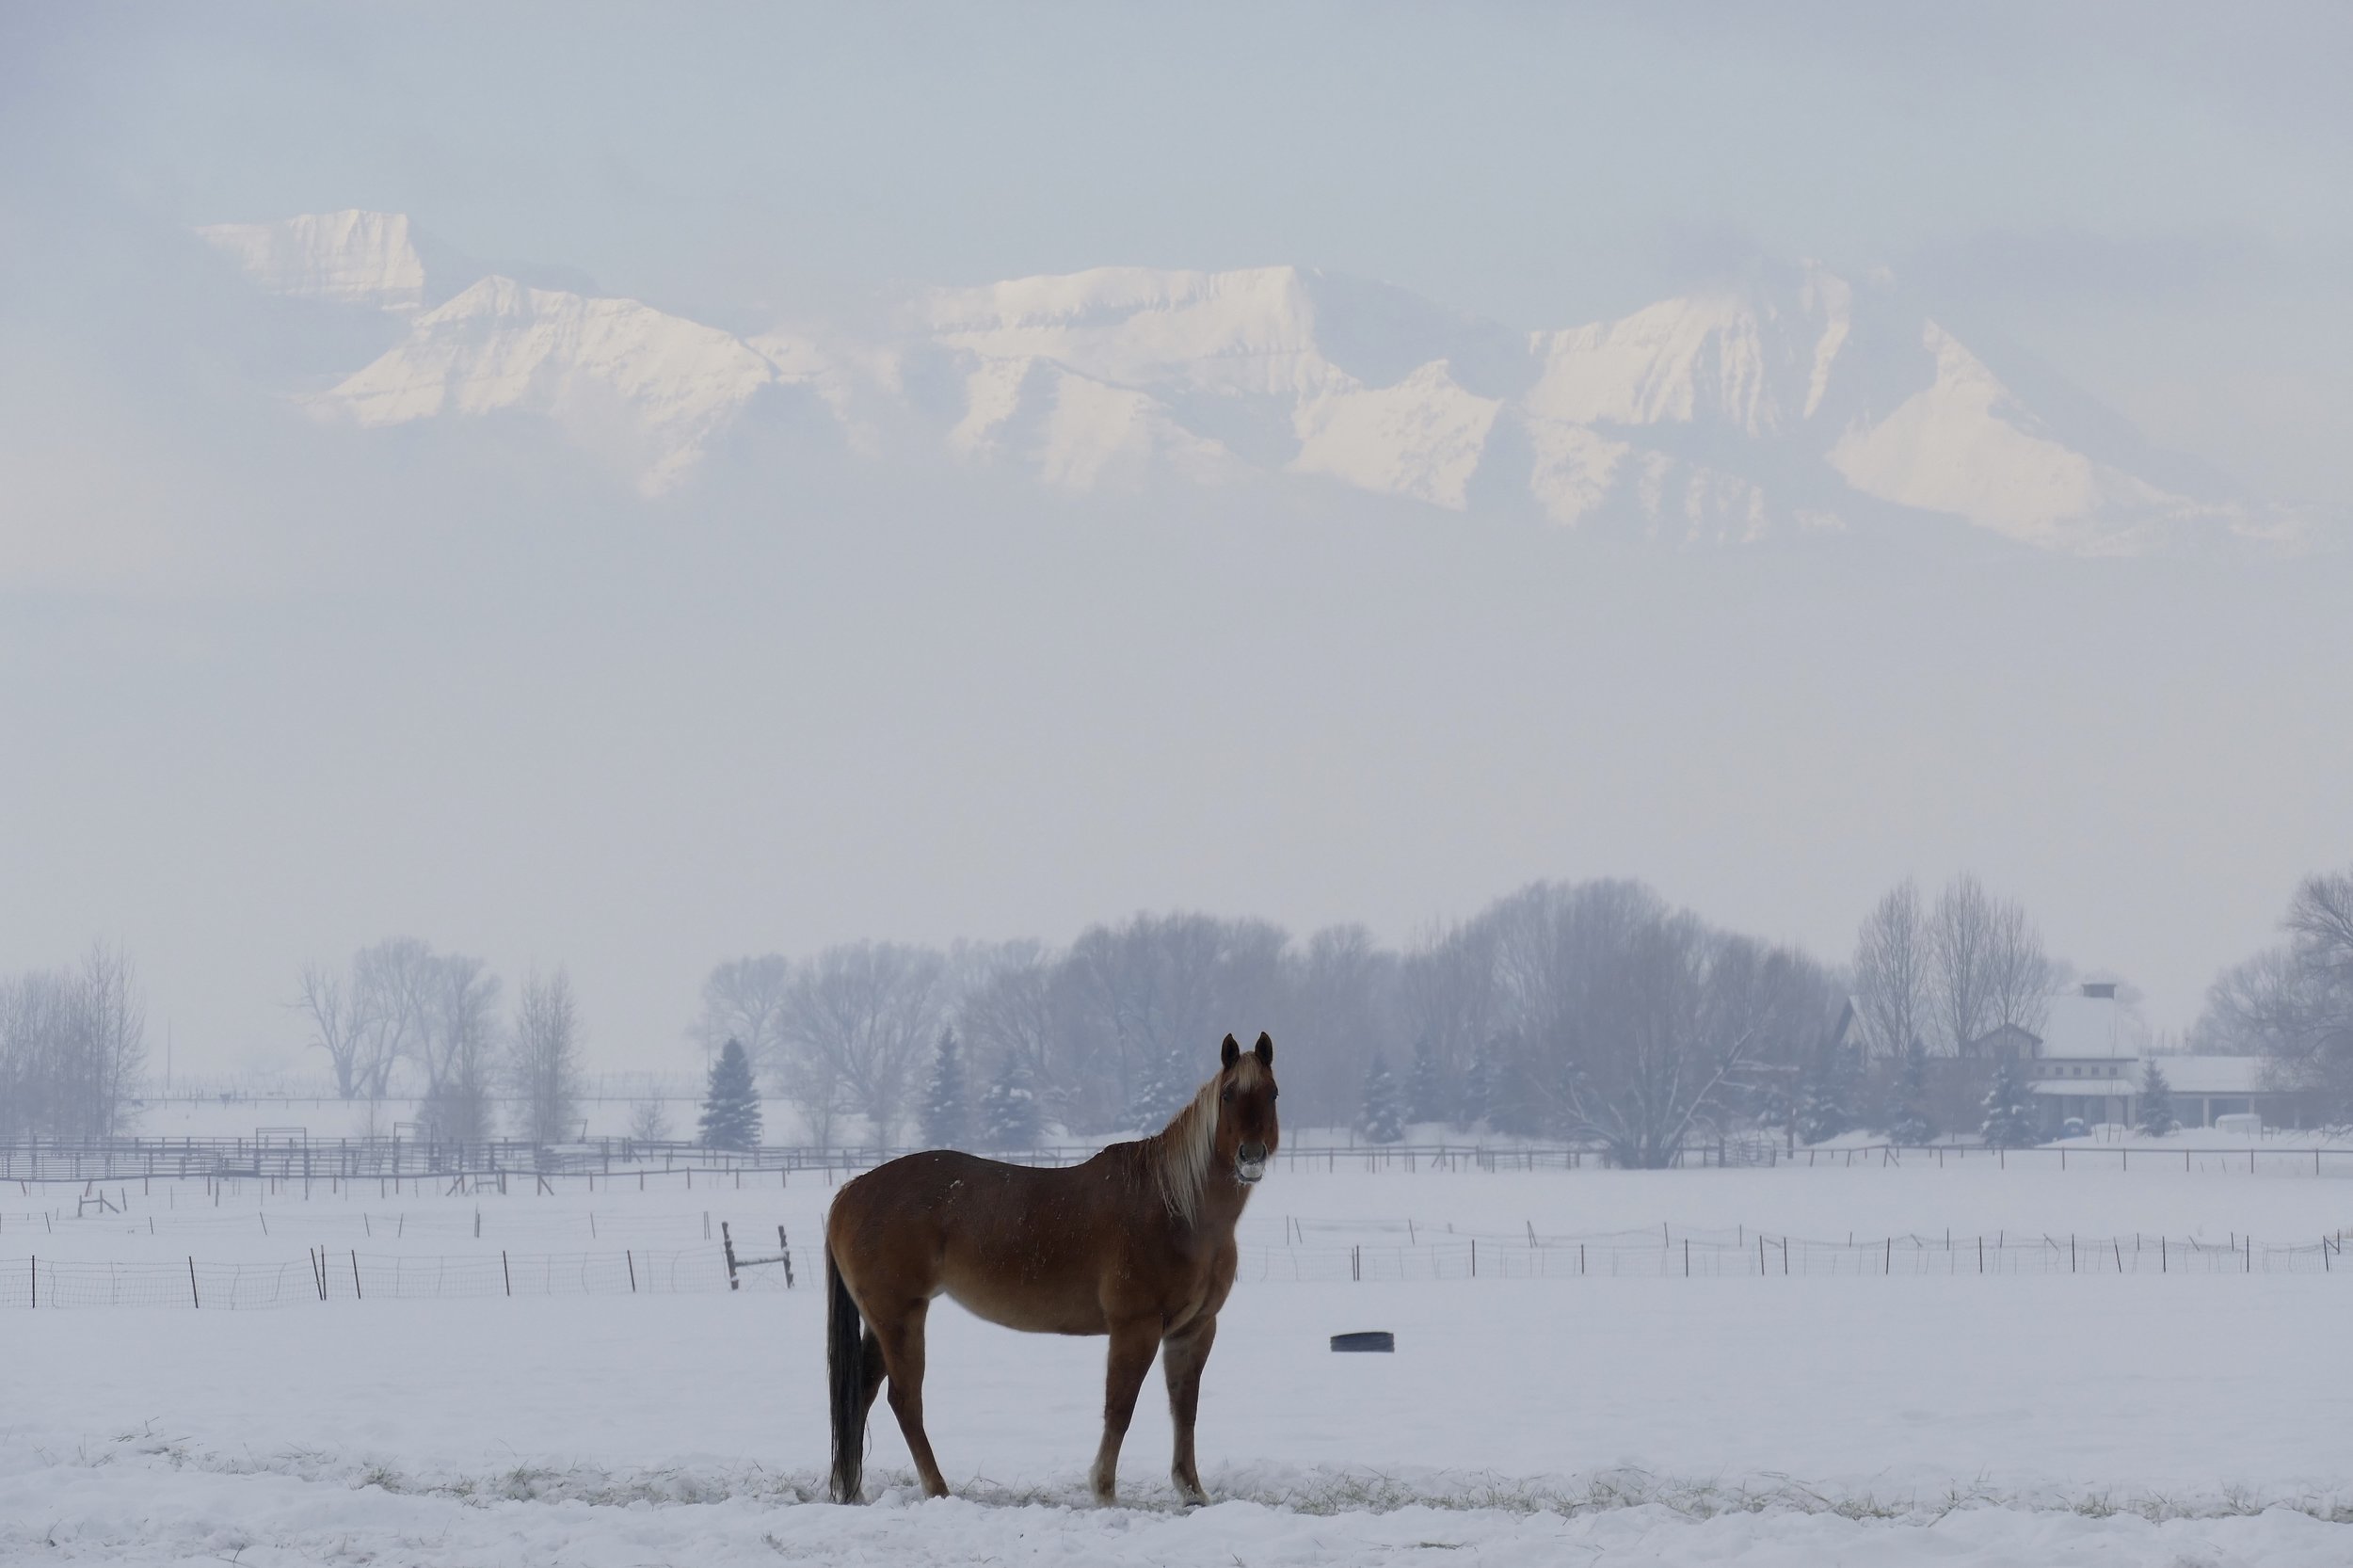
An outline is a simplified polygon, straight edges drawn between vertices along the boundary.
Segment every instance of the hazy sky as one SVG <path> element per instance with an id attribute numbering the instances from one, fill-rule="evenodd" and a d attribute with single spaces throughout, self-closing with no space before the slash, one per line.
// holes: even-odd
<path id="1" fill-rule="evenodd" d="M 1730 254 L 1813 255 L 1855 271 L 1883 265 L 2041 350 L 2161 441 L 2209 457 L 2276 498 L 2353 501 L 2337 438 L 2353 410 L 2339 347 L 2353 328 L 2352 14 L 2328 3 L 2286 6 L 1264 7 L 8 7 L 0 110 L 16 172 L 70 213 L 74 185 L 186 224 L 355 205 L 407 212 L 475 254 L 569 262 L 614 288 L 688 307 L 897 280 L 974 280 L 1119 262 L 1217 266 L 1289 261 L 1372 274 L 1520 326 L 1567 326 L 1627 308 Z"/>
<path id="2" fill-rule="evenodd" d="M 1716 919 L 1840 955 L 1865 904 L 1893 875 L 1972 867 L 2028 900 L 2070 957 L 2123 968 L 2181 1025 L 2217 966 L 2263 940 L 2297 873 L 2353 856 L 2340 568 L 2211 569 L 1995 558 L 1966 566 L 1791 554 L 1665 563 L 1405 520 L 1096 531 L 1083 508 L 976 516 L 947 538 L 841 506 L 647 519 L 585 488 L 464 488 L 250 433 L 221 328 L 181 307 L 154 250 L 187 225 L 352 206 L 401 211 L 473 255 L 571 264 L 613 289 L 731 324 L 900 280 L 974 280 L 1119 262 L 1207 267 L 1290 261 L 1377 276 L 1517 326 L 1566 326 L 1625 310 L 1756 253 L 1892 269 L 1973 333 L 2005 339 L 2258 496 L 2350 505 L 2353 313 L 2353 15 L 2340 6 L 837 8 L 6 6 L 0 13 L 0 968 L 53 960 L 101 931 L 133 941 L 186 1049 L 226 1063 L 295 1038 L 279 1002 L 296 963 L 392 932 L 577 970 L 606 1061 L 673 1048 L 701 969 L 732 952 L 872 935 L 1068 936 L 1086 919 L 1181 904 L 1310 923 L 1360 916 L 1394 938 L 1535 875 L 1643 874 Z"/>

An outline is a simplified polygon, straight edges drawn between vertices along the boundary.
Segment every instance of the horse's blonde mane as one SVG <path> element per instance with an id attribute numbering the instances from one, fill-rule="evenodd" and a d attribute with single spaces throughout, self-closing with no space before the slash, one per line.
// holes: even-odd
<path id="1" fill-rule="evenodd" d="M 1189 1225 L 1197 1224 L 1200 1205 L 1215 1155 L 1223 1070 L 1204 1082 L 1185 1107 L 1147 1144 L 1156 1179 L 1170 1213 Z M 1236 1067 L 1236 1087 L 1254 1088 L 1263 1068 L 1255 1053 L 1244 1052 Z"/>

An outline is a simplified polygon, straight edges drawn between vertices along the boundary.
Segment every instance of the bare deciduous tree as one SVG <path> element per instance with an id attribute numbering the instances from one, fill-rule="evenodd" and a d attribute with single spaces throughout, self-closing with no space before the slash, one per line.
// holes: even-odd
<path id="1" fill-rule="evenodd" d="M 2206 1047 L 2256 1051 L 2266 1057 L 2274 1084 L 2313 1096 L 2322 1114 L 2333 1121 L 2353 1120 L 2353 871 L 2311 876 L 2297 888 L 2282 923 L 2288 941 L 2227 970 L 2214 984 L 2196 1033 Z"/>
<path id="2" fill-rule="evenodd" d="M 1064 1111 L 1088 1130 L 1154 1128 L 1207 1073 L 1211 1049 L 1225 1032 L 1247 1032 L 1251 1017 L 1271 1021 L 1283 995 L 1286 933 L 1268 922 L 1179 914 L 1137 917 L 1118 926 L 1097 925 L 1081 934 L 1063 962 L 1056 1000 L 1066 1011 L 1060 1033 L 1070 1053 L 1060 1063 L 1051 1089 L 1064 1091 Z"/>
<path id="3" fill-rule="evenodd" d="M 491 1136 L 490 1109 L 498 1034 L 497 1004 L 502 984 L 481 959 L 448 953 L 436 958 L 424 1002 L 423 1048 L 428 1085 L 420 1112 L 430 1136 L 445 1142 L 480 1143 Z"/>
<path id="4" fill-rule="evenodd" d="M 1637 883 L 1606 880 L 1580 884 L 1538 883 L 1497 902 L 1466 925 L 1434 935 L 1405 960 L 1399 985 L 1417 1037 L 1479 1069 L 1462 1074 L 1465 1084 L 1494 1083 L 1487 1112 L 1500 1129 L 1549 1131 L 1603 1142 L 1614 1161 L 1633 1167 L 1671 1164 L 1690 1138 L 1753 1113 L 1764 1080 L 1779 1083 L 1819 1050 L 1833 1021 L 1836 988 L 1827 971 L 1796 952 L 1712 930 Z"/>
<path id="5" fill-rule="evenodd" d="M 382 940 L 354 954 L 348 991 L 360 1039 L 354 1079 L 369 1100 L 380 1100 L 388 1094 L 393 1075 L 404 1060 L 412 1060 L 429 1080 L 430 1018 L 440 980 L 439 962 L 426 943 L 411 936 Z"/>
<path id="6" fill-rule="evenodd" d="M 1885 894 L 1865 919 L 1859 933 L 1853 963 L 1854 988 L 1866 1045 L 1872 1056 L 1899 1059 L 1922 1048 L 1930 1019 L 1932 962 L 1929 931 L 1915 882 L 1908 878 Z"/>
<path id="7" fill-rule="evenodd" d="M 886 943 L 862 942 L 829 948 L 798 968 L 789 988 L 781 1027 L 787 1048 L 786 1090 L 827 1143 L 833 1115 L 845 1108 L 865 1113 L 876 1141 L 888 1142 L 906 1103 L 914 1071 L 936 1039 L 947 1003 L 944 959 L 930 950 Z"/>
<path id="8" fill-rule="evenodd" d="M 969 976 L 957 1005 L 958 1031 L 967 1044 L 969 1061 L 1001 1063 L 1016 1057 L 1026 1064 L 1032 1084 L 1047 1081 L 1056 1051 L 1060 1018 L 1055 998 L 1056 962 L 1039 943 L 1020 943 L 999 948 L 994 964 L 984 973 Z"/>
<path id="9" fill-rule="evenodd" d="M 2000 900 L 1993 904 L 1987 966 L 1988 1000 L 1992 1028 L 2009 1026 L 2039 1037 L 2048 1018 L 2057 972 L 2042 944 L 2041 935 L 2015 901 Z"/>
<path id="10" fill-rule="evenodd" d="M 0 978 L 0 1136 L 110 1137 L 121 1131 L 130 1113 L 133 1091 L 145 1056 L 145 1007 L 134 963 L 123 948 L 95 942 L 76 967 Z"/>
<path id="11" fill-rule="evenodd" d="M 2284 923 L 2299 960 L 2306 968 L 2336 982 L 2353 983 L 2353 872 L 2317 874 L 2298 885 Z"/>
<path id="12" fill-rule="evenodd" d="M 1383 950 L 1362 925 L 1342 925 L 1323 928 L 1289 951 L 1283 967 L 1286 982 L 1274 1031 L 1283 1043 L 1286 1094 L 1297 1094 L 1300 1104 L 1342 1107 L 1360 1096 L 1369 1064 L 1377 1056 L 1392 1062 L 1410 1059 L 1412 1041 L 1404 1035 L 1405 1016 L 1400 1004 L 1400 964 L 1394 953 Z M 1265 1020 L 1243 1017 L 1227 1026 L 1243 1029 Z"/>
<path id="13" fill-rule="evenodd" d="M 1469 1129 L 1488 1112 L 1478 1088 L 1485 1081 L 1481 1061 L 1496 1032 L 1496 962 L 1491 929 L 1481 921 L 1433 926 L 1401 958 L 1399 974 L 1400 1005 L 1407 1032 L 1417 1050 L 1427 1049 L 1438 1080 L 1430 1089 L 1451 1107 L 1455 1125 Z"/>
<path id="14" fill-rule="evenodd" d="M 1963 874 L 1953 879 L 1938 897 L 1929 927 L 1932 965 L 1934 1010 L 1945 1046 L 1954 1054 L 1966 1053 L 1993 1024 L 1993 954 L 1995 917 L 1993 900 L 1974 876 Z"/>
<path id="15" fill-rule="evenodd" d="M 576 999 L 567 971 L 560 967 L 544 979 L 535 971 L 527 974 L 520 993 L 506 1067 L 517 1100 L 518 1131 L 538 1145 L 566 1142 L 572 1133 L 580 1088 L 580 1027 Z"/>
<path id="16" fill-rule="evenodd" d="M 112 1136 L 120 1129 L 145 1058 L 145 1004 L 133 960 L 123 947 L 94 942 L 84 957 L 79 975 L 90 1080 L 85 1098 L 89 1128 L 97 1136 Z"/>
<path id="17" fill-rule="evenodd" d="M 1447 1078 L 1458 1084 L 1465 1080 L 1494 1032 L 1495 960 L 1489 930 L 1477 922 L 1433 927 L 1403 955 L 1400 975 L 1401 1002 L 1412 1039 L 1426 1042 Z"/>
<path id="18" fill-rule="evenodd" d="M 328 1053 L 340 1096 L 347 1101 L 358 1096 L 362 1086 L 361 1060 L 371 1042 L 370 1021 L 363 1016 L 363 999 L 356 987 L 347 988 L 343 979 L 317 962 L 305 963 L 298 980 L 298 994 L 295 1003 L 309 1018 L 312 1034 L 311 1046 Z"/>
<path id="19" fill-rule="evenodd" d="M 756 1074 L 778 1075 L 783 1071 L 784 1024 L 792 978 L 792 966 L 785 957 L 774 953 L 738 957 L 717 965 L 704 981 L 701 992 L 702 1010 L 689 1032 L 703 1048 L 707 1058 L 714 1057 L 728 1039 L 737 1039 L 744 1047 Z"/>
<path id="20" fill-rule="evenodd" d="M 665 1104 L 660 1098 L 648 1098 L 632 1105 L 628 1123 L 629 1139 L 642 1143 L 660 1143 L 668 1141 L 671 1136 L 671 1123 Z"/>

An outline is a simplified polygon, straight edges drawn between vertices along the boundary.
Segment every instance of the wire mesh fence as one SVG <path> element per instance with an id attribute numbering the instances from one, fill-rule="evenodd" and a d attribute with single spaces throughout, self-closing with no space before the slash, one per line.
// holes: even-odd
<path id="1" fill-rule="evenodd" d="M 1676 1234 L 1665 1228 L 1570 1239 L 1433 1236 L 1399 1244 L 1300 1241 L 1239 1248 L 1239 1278 L 1253 1283 L 1340 1283 L 1648 1278 L 2249 1274 L 2333 1274 L 2345 1246 L 2341 1233 L 2305 1242 L 2162 1236 L 1898 1236 L 1846 1242 L 1745 1232 Z M 294 1262 L 204 1262 L 194 1259 L 104 1261 L 24 1257 L 0 1261 L 0 1310 L 119 1306 L 246 1310 L 340 1302 L 693 1293 L 790 1288 L 792 1276 L 780 1270 L 729 1269 L 725 1247 L 529 1254 L 485 1250 L 452 1255 L 412 1256 L 319 1247 Z"/>
<path id="2" fill-rule="evenodd" d="M 2125 1274 L 2333 1273 L 2344 1241 L 2333 1234 L 2297 1244 L 2234 1236 L 2226 1241 L 2160 1236 L 2057 1236 L 1892 1237 L 1846 1242 L 1750 1233 L 1738 1238 L 1651 1231 L 1567 1240 L 1438 1237 L 1413 1244 L 1300 1244 L 1241 1248 L 1240 1276 L 1245 1280 L 1308 1283 L 1613 1277 L 1661 1277 Z"/>
<path id="3" fill-rule="evenodd" d="M 100 1306 L 179 1307 L 194 1310 L 250 1310 L 335 1302 L 407 1301 L 463 1298 L 707 1293 L 733 1288 L 723 1247 L 674 1250 L 524 1255 L 496 1252 L 415 1256 L 314 1248 L 303 1259 L 273 1262 L 206 1262 L 194 1259 L 116 1261 L 27 1257 L 0 1260 L 0 1309 L 57 1309 Z M 739 1288 L 765 1291 L 787 1288 L 780 1272 L 744 1270 Z"/>

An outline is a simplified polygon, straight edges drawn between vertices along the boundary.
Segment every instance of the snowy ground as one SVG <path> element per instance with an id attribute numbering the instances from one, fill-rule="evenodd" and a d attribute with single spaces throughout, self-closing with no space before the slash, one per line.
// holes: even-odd
<path id="1" fill-rule="evenodd" d="M 127 1308 L 27 1312 L 8 1319 L 0 1436 L 0 1556 L 114 1561 L 1194 1563 L 1561 1562 L 2344 1564 L 2353 1559 L 2343 1436 L 2353 1401 L 2333 1374 L 2353 1276 L 2219 1276 L 1596 1278 L 1245 1286 L 1229 1306 L 1204 1391 L 1201 1448 L 1216 1507 L 1180 1513 L 1165 1483 L 1167 1421 L 1149 1392 L 1125 1451 L 1122 1510 L 1080 1507 L 1098 1416 L 1101 1342 L 1011 1336 L 943 1306 L 934 1317 L 929 1420 L 959 1499 L 921 1504 L 905 1493 L 905 1449 L 887 1414 L 872 1432 L 868 1510 L 812 1503 L 824 1457 L 820 1300 L 811 1290 L 571 1299 L 326 1302 L 242 1313 Z M 1399 1224 L 1496 1235 L 1745 1226 L 1815 1236 L 2011 1229 L 2310 1237 L 2353 1224 L 2353 1181 L 2156 1173 L 1784 1170 L 1649 1174 L 1278 1173 L 1250 1216 L 1255 1241 L 1386 1236 Z M 356 1244 L 413 1255 L 585 1245 L 587 1227 L 696 1245 L 704 1211 L 748 1237 L 781 1223 L 814 1242 L 823 1180 L 771 1191 L 732 1186 L 467 1196 L 233 1191 L 130 1191 L 131 1213 L 72 1221 L 73 1190 L 0 1191 L 0 1269 L 33 1224 L 51 1256 L 279 1258 L 407 1213 L 408 1234 Z M 1357 1327 L 1396 1331 L 1394 1357 L 1330 1355 L 1327 1336 Z"/>

